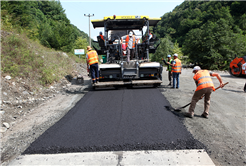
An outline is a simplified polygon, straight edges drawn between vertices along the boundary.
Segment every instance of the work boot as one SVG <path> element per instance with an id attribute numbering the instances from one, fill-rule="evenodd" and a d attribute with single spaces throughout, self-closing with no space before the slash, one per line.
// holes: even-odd
<path id="1" fill-rule="evenodd" d="M 193 118 L 193 114 L 192 116 L 189 112 L 185 112 L 183 115 L 186 117 Z"/>
<path id="2" fill-rule="evenodd" d="M 246 91 L 246 84 L 245 82 L 244 91 L 245 93 Z"/>
<path id="3" fill-rule="evenodd" d="M 208 119 L 208 115 L 202 114 L 201 117 Z"/>

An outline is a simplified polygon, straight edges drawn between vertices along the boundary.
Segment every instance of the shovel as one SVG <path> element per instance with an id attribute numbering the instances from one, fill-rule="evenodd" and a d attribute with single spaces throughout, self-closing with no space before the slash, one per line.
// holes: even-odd
<path id="1" fill-rule="evenodd" d="M 165 106 L 169 111 L 170 109 L 170 108 L 174 110 L 175 111 L 179 111 L 177 112 L 182 111 L 180 109 L 184 108 L 190 105 L 191 103 L 192 102 L 189 103 L 184 106 L 177 108 L 176 109 L 170 106 Z M 224 85 L 224 86 L 229 83 L 230 82 L 226 82 Z M 203 96 L 199 99 L 201 100 L 205 95 L 201 95 Z M 217 87 L 215 90 L 219 89 L 221 87 Z"/>

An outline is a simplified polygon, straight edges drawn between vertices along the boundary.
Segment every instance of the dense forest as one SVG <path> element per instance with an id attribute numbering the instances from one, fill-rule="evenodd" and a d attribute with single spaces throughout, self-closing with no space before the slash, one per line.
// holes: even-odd
<path id="1" fill-rule="evenodd" d="M 161 20 L 153 31 L 162 41 L 155 55 L 153 55 L 152 59 L 159 61 L 168 54 L 172 54 L 176 52 L 180 53 L 180 58 L 184 57 L 188 57 L 189 62 L 198 64 L 207 69 L 221 69 L 219 70 L 227 69 L 231 60 L 236 55 L 240 57 L 246 54 L 246 1 L 186 1 L 175 8 L 172 12 L 166 13 L 163 15 Z"/>
<path id="2" fill-rule="evenodd" d="M 207 69 L 218 69 L 223 70 L 228 68 L 230 62 L 235 55 L 240 56 L 246 55 L 246 1 L 184 1 L 181 5 L 177 6 L 172 12 L 164 13 L 160 21 L 157 26 L 153 28 L 153 33 L 159 38 L 161 42 L 155 54 L 151 55 L 151 61 L 160 61 L 167 55 L 177 53 L 184 63 L 189 63 L 198 64 Z M 2 30 L 10 31 L 13 29 L 26 33 L 30 39 L 36 40 L 46 47 L 73 53 L 74 48 L 86 48 L 89 39 L 88 35 L 70 23 L 59 1 L 51 0 L 49 1 L 1 1 L 1 20 Z M 96 47 L 99 47 L 93 42 L 91 43 Z"/>
<path id="3" fill-rule="evenodd" d="M 83 43 L 83 46 L 85 49 L 88 44 L 88 35 L 81 31 L 75 26 L 71 24 L 69 19 L 67 18 L 64 10 L 62 7 L 60 2 L 52 0 L 53 1 L 1 1 L 1 21 L 3 30 L 5 29 L 9 31 L 13 29 L 17 29 L 18 31 L 25 32 L 29 38 L 35 40 L 39 40 L 41 44 L 49 48 L 52 48 L 56 50 L 60 50 L 66 52 L 72 52 L 76 48 L 81 48 L 79 44 Z"/>

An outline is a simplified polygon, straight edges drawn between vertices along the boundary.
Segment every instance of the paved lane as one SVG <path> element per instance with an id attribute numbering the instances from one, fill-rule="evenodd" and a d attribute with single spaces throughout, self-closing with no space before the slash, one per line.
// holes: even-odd
<path id="1" fill-rule="evenodd" d="M 203 145 L 194 139 L 182 123 L 180 119 L 171 112 L 165 109 L 164 105 L 168 105 L 167 101 L 157 88 L 142 88 L 140 89 L 124 89 L 116 90 L 94 91 L 89 92 L 77 103 L 75 107 L 70 110 L 61 120 L 49 129 L 34 142 L 31 145 L 23 154 L 41 154 L 56 153 L 79 152 L 108 151 L 135 150 L 163 150 L 186 149 L 204 149 Z"/>

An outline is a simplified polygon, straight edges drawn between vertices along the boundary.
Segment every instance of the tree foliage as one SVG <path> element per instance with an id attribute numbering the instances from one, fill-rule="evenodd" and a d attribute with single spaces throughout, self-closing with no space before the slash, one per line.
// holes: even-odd
<path id="1" fill-rule="evenodd" d="M 62 7 L 59 1 L 52 0 L 48 1 L 1 1 L 1 11 L 2 17 L 1 17 L 3 24 L 3 29 L 4 27 L 8 30 L 12 30 L 8 28 L 16 28 L 20 31 L 24 31 L 28 33 L 29 38 L 40 41 L 40 43 L 47 47 L 52 48 L 56 50 L 61 50 L 65 52 L 73 52 L 73 46 L 78 37 L 82 37 L 88 39 L 88 35 L 81 31 L 75 26 L 71 24 L 69 20 L 66 16 L 65 11 Z"/>
<path id="2" fill-rule="evenodd" d="M 162 58 L 166 58 L 168 56 L 166 55 L 172 54 L 174 46 L 172 42 L 170 41 L 168 37 L 167 37 L 160 39 L 160 44 L 157 49 L 155 53 L 151 58 L 152 61 L 161 62 L 162 60 Z"/>
<path id="3" fill-rule="evenodd" d="M 166 13 L 162 16 L 162 19 L 154 29 L 154 31 L 160 39 L 169 36 L 171 41 L 179 43 L 179 47 L 182 47 L 183 55 L 188 55 L 190 60 L 194 63 L 199 63 L 203 67 L 209 69 L 226 69 L 228 66 L 230 61 L 235 55 L 242 56 L 246 54 L 246 2 L 242 1 L 186 1 L 175 8 L 172 12 Z"/>

